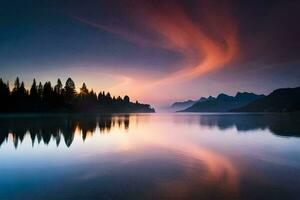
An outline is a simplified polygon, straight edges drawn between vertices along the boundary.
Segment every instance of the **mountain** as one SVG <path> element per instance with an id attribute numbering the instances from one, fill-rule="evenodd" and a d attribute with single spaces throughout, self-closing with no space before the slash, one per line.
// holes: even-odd
<path id="1" fill-rule="evenodd" d="M 196 101 L 190 100 L 186 100 L 188 101 L 177 102 L 173 103 L 170 107 L 169 105 L 169 109 L 177 111 L 178 110 L 186 109 L 187 108 L 193 105 Z"/>
<path id="2" fill-rule="evenodd" d="M 183 110 L 190 107 L 194 104 L 198 102 L 202 102 L 213 99 L 215 97 L 210 96 L 209 97 L 205 98 L 207 97 L 201 97 L 200 99 L 196 100 L 189 100 L 180 102 L 176 102 L 174 103 L 170 106 L 169 107 L 170 110 L 176 111 Z"/>
<path id="3" fill-rule="evenodd" d="M 231 110 L 237 108 L 244 106 L 251 102 L 264 97 L 264 95 L 257 95 L 253 93 L 249 93 L 245 92 L 241 93 L 242 92 L 238 92 L 235 96 L 231 96 L 224 94 L 219 94 L 216 98 L 212 97 L 209 97 L 206 101 L 198 102 L 197 102 L 191 106 L 186 109 L 179 111 L 182 112 L 226 112 Z"/>
<path id="4" fill-rule="evenodd" d="M 274 90 L 272 93 L 265 97 L 252 102 L 242 107 L 234 109 L 231 111 L 238 112 L 289 112 L 300 111 L 300 87 L 295 87 L 297 88 L 286 88 Z"/>

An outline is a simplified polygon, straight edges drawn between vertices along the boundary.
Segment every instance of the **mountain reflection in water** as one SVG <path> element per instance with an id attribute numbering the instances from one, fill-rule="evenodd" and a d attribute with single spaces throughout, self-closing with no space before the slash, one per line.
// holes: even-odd
<path id="1" fill-rule="evenodd" d="M 0 116 L 0 147 L 11 135 L 15 148 L 17 148 L 18 144 L 22 142 L 26 134 L 29 134 L 33 145 L 37 139 L 38 144 L 39 143 L 49 144 L 50 140 L 54 139 L 58 147 L 63 137 L 66 146 L 70 147 L 74 139 L 74 134 L 77 132 L 81 134 L 84 142 L 88 134 L 94 134 L 97 127 L 101 133 L 109 133 L 110 129 L 113 128 L 128 130 L 130 122 L 130 114 L 125 114 L 123 115 L 43 115 L 37 116 L 33 115 L 29 116 Z M 282 136 L 287 136 L 300 137 L 300 115 L 276 114 L 204 114 L 202 115 L 191 115 L 189 119 L 193 121 L 198 119 L 201 126 L 206 126 L 211 128 L 216 127 L 223 130 L 234 127 L 239 131 L 247 131 L 259 129 L 269 129 L 274 134 Z M 184 121 L 174 115 L 175 122 L 186 122 L 186 118 Z"/>
<path id="2" fill-rule="evenodd" d="M 222 130 L 234 127 L 239 131 L 248 131 L 258 129 L 268 129 L 274 134 L 284 136 L 291 136 L 300 137 L 300 114 L 228 114 L 220 115 L 200 115 L 200 123 L 202 126 L 217 127 Z"/>

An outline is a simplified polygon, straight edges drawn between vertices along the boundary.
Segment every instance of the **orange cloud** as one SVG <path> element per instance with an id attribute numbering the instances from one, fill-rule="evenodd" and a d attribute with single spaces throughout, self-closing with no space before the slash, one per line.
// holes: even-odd
<path id="1" fill-rule="evenodd" d="M 218 11 L 219 15 L 223 17 L 215 16 L 209 11 L 204 13 L 205 20 L 201 25 L 188 16 L 182 7 L 175 5 L 167 5 L 169 6 L 158 9 L 149 9 L 145 12 L 147 13 L 143 21 L 144 24 L 160 36 L 162 47 L 180 53 L 188 60 L 197 59 L 196 63 L 192 66 L 184 66 L 179 70 L 158 81 L 159 84 L 163 83 L 168 84 L 180 81 L 192 79 L 214 70 L 218 69 L 233 60 L 237 53 L 238 45 L 236 28 L 233 19 L 226 13 L 227 9 Z M 211 36 L 206 30 L 206 26 L 211 27 L 210 33 L 216 37 Z M 205 4 L 207 10 L 212 6 Z"/>
<path id="2" fill-rule="evenodd" d="M 135 28 L 130 30 L 121 26 L 105 25 L 88 21 L 80 18 L 79 20 L 94 27 L 100 28 L 118 35 L 132 42 L 145 46 L 149 46 L 166 49 L 181 54 L 183 58 L 182 65 L 173 72 L 164 77 L 149 81 L 142 80 L 138 80 L 131 76 L 133 87 L 128 88 L 136 88 L 134 92 L 136 96 L 143 96 L 148 93 L 152 88 L 177 84 L 199 77 L 205 74 L 223 67 L 235 59 L 238 51 L 238 41 L 237 28 L 233 19 L 229 12 L 230 10 L 226 4 L 213 5 L 211 2 L 207 1 L 200 5 L 195 5 L 201 16 L 190 16 L 188 12 L 181 6 L 176 4 L 175 1 L 158 2 L 156 6 L 154 1 L 130 1 L 127 2 L 130 15 Z"/>

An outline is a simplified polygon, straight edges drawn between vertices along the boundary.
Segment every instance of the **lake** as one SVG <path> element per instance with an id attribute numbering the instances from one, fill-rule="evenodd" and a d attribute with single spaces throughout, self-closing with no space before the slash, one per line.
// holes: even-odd
<path id="1" fill-rule="evenodd" d="M 282 114 L 179 114 L 131 114 L 109 115 L 18 115 L 0 116 L 0 199 L 39 199 L 43 200 L 52 199 L 300 199 L 300 115 Z"/>

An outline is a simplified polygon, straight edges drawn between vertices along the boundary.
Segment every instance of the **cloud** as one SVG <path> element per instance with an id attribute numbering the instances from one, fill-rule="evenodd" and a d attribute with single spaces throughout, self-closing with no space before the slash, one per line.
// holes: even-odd
<path id="1" fill-rule="evenodd" d="M 219 68 L 230 62 L 236 56 L 238 48 L 237 31 L 232 17 L 228 14 L 226 8 L 217 12 L 219 16 L 215 16 L 215 12 L 203 12 L 205 20 L 201 25 L 186 13 L 183 7 L 175 3 L 171 3 L 167 1 L 158 7 L 155 1 L 131 1 L 127 5 L 128 13 L 131 13 L 131 18 L 137 27 L 130 30 L 126 27 L 122 26 L 100 24 L 96 22 L 89 21 L 85 19 L 76 17 L 80 21 L 91 26 L 103 29 L 118 35 L 130 41 L 140 45 L 162 48 L 182 54 L 187 63 L 196 63 L 192 66 L 181 66 L 181 69 L 170 74 L 157 82 L 173 82 L 195 78 L 211 71 Z M 154 37 L 150 38 L 149 35 L 145 34 L 145 30 L 150 31 Z M 205 2 L 204 7 L 209 9 L 214 5 L 208 5 L 209 3 Z M 210 27 L 210 32 L 213 36 L 206 32 L 207 27 Z"/>
<path id="2" fill-rule="evenodd" d="M 73 17 L 81 22 L 94 27 L 110 32 L 138 45 L 163 49 L 174 52 L 179 53 L 183 59 L 179 66 L 174 67 L 174 71 L 170 73 L 149 82 L 144 81 L 142 82 L 131 80 L 130 82 L 135 85 L 139 85 L 139 88 L 135 87 L 136 89 L 135 93 L 143 93 L 142 96 L 154 88 L 164 87 L 195 79 L 208 73 L 219 69 L 225 66 L 237 57 L 239 44 L 236 24 L 233 18 L 230 14 L 228 5 L 219 3 L 217 7 L 208 1 L 201 2 L 201 5 L 195 5 L 196 11 L 201 16 L 193 16 L 177 1 L 166 1 L 162 2 L 150 1 L 125 1 L 125 8 L 130 15 L 128 24 L 124 25 L 119 23 L 115 24 L 107 24 L 103 22 L 88 20 L 83 17 Z"/>

